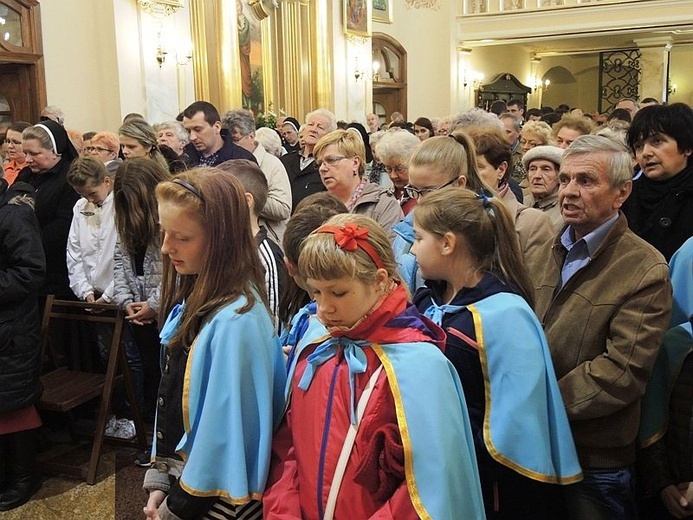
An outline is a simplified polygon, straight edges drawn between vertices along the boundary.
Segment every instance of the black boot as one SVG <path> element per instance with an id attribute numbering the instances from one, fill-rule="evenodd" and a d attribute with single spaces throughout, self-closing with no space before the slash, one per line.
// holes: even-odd
<path id="1" fill-rule="evenodd" d="M 6 491 L 8 483 L 8 476 L 6 468 L 6 458 L 5 439 L 5 435 L 0 435 L 0 495 Z"/>
<path id="2" fill-rule="evenodd" d="M 38 490 L 41 486 L 41 477 L 36 471 L 35 465 L 36 451 L 36 428 L 3 436 L 7 438 L 3 444 L 5 448 L 7 474 L 9 481 L 6 489 L 0 496 L 0 511 L 8 511 L 16 508 L 26 503 Z"/>

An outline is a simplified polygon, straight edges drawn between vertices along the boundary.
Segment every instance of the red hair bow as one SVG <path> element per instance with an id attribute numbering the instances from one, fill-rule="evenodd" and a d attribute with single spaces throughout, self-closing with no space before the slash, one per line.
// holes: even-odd
<path id="1" fill-rule="evenodd" d="M 356 222 L 347 222 L 342 226 L 323 226 L 314 231 L 317 233 L 329 233 L 334 235 L 335 243 L 343 250 L 351 252 L 356 251 L 359 247 L 368 255 L 378 268 L 385 268 L 384 264 L 379 254 L 368 241 L 369 233 L 369 229 L 365 227 L 360 227 Z"/>

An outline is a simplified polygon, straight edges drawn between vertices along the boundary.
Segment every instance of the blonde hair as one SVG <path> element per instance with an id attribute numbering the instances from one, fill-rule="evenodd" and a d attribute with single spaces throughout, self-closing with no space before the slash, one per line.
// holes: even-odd
<path id="1" fill-rule="evenodd" d="M 375 280 L 378 267 L 372 258 L 360 248 L 353 251 L 346 251 L 336 244 L 335 236 L 331 233 L 313 232 L 305 239 L 299 256 L 298 269 L 300 276 L 313 279 L 328 280 L 336 279 L 345 277 L 358 280 L 365 283 L 371 283 Z M 368 228 L 367 241 L 379 256 L 390 278 L 397 281 L 401 281 L 390 242 L 384 229 L 374 220 L 366 216 L 354 214 L 340 214 L 332 217 L 324 225 L 341 227 L 350 222 L 356 223 L 359 227 Z"/>
<path id="2" fill-rule="evenodd" d="M 476 154 L 474 145 L 470 138 L 460 130 L 446 136 L 439 136 L 426 139 L 414 150 L 409 163 L 409 167 L 427 167 L 436 169 L 446 176 L 450 181 L 462 176 L 466 177 L 466 187 L 480 194 L 484 189 L 489 190 L 478 175 L 476 168 Z"/>
<path id="3" fill-rule="evenodd" d="M 528 121 L 522 126 L 521 135 L 523 137 L 527 134 L 534 134 L 542 140 L 542 145 L 553 145 L 554 143 L 552 128 L 546 122 L 540 121 Z"/>
<path id="4" fill-rule="evenodd" d="M 440 236 L 451 233 L 463 239 L 465 249 L 479 271 L 484 272 L 494 272 L 501 275 L 503 281 L 516 289 L 526 299 L 529 304 L 533 306 L 533 287 L 528 274 L 520 248 L 512 217 L 501 201 L 494 197 L 480 196 L 465 188 L 452 187 L 436 191 L 419 200 L 414 212 L 414 224 L 429 232 Z"/>
<path id="5" fill-rule="evenodd" d="M 316 157 L 321 156 L 325 148 L 334 144 L 341 154 L 349 158 L 357 157 L 360 159 L 358 173 L 360 178 L 364 175 L 365 169 L 365 146 L 362 138 L 357 132 L 339 129 L 329 133 L 322 137 L 316 144 L 313 150 L 313 155 Z"/>

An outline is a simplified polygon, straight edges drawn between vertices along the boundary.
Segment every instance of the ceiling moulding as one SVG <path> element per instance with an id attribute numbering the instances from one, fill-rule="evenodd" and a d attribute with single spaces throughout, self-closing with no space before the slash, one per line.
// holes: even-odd
<path id="1" fill-rule="evenodd" d="M 436 10 L 440 9 L 440 0 L 405 0 L 405 7 L 409 9 L 427 9 Z"/>
<path id="2" fill-rule="evenodd" d="M 465 46 L 488 45 L 490 39 L 495 44 L 520 43 L 524 38 L 545 39 L 571 37 L 575 38 L 617 32 L 639 31 L 643 29 L 656 29 L 664 27 L 683 30 L 691 29 L 691 19 L 680 16 L 682 12 L 693 12 L 693 0 L 653 0 L 623 3 L 595 4 L 586 4 L 559 9 L 549 9 L 474 15 L 456 16 L 456 33 Z"/>
<path id="3" fill-rule="evenodd" d="M 154 15 L 167 16 L 175 13 L 180 8 L 184 7 L 183 0 L 137 0 L 137 3 L 140 8 L 146 12 Z"/>

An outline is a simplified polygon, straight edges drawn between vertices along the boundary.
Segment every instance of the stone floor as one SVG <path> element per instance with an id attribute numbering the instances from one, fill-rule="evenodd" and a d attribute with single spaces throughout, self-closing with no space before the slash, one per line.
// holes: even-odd
<path id="1" fill-rule="evenodd" d="M 1 520 L 107 520 L 111 519 L 122 520 L 144 520 L 142 509 L 146 502 L 146 498 L 141 486 L 145 470 L 132 464 L 137 452 L 130 448 L 115 448 L 107 447 L 100 464 L 98 480 L 93 487 L 74 478 L 45 475 L 42 487 L 36 495 L 25 505 L 12 511 L 0 514 Z"/>

